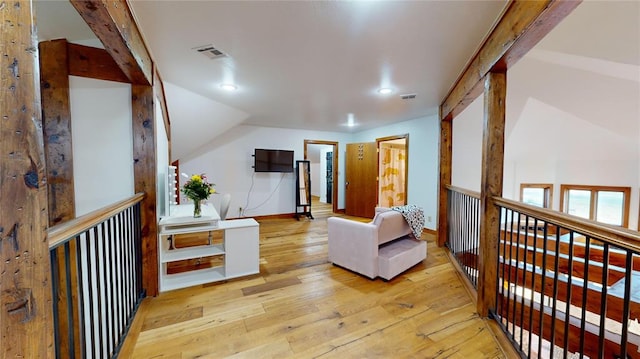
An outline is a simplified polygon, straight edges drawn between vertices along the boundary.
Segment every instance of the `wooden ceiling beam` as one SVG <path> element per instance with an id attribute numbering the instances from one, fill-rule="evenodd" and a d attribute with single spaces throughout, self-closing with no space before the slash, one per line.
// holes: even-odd
<path id="1" fill-rule="evenodd" d="M 155 76 L 154 81 L 154 91 L 156 95 L 156 98 L 160 103 L 167 139 L 170 143 L 171 139 L 170 122 L 169 117 L 168 110 L 166 102 L 165 92 L 162 80 L 160 74 L 156 68 L 154 72 Z"/>
<path id="2" fill-rule="evenodd" d="M 469 63 L 444 100 L 441 105 L 441 120 L 454 117 L 461 112 L 483 92 L 483 80 L 486 74 L 492 71 L 503 71 L 511 67 L 531 49 L 573 10 L 580 4 L 580 0 L 560 1 L 556 0 L 538 1 L 522 1 L 514 0 L 509 3 L 503 15 Z"/>
<path id="3" fill-rule="evenodd" d="M 110 1 L 102 0 L 71 0 L 71 3 L 90 27 L 131 83 L 135 85 L 151 85 L 153 80 L 153 64 L 140 32 L 133 18 L 130 8 L 125 0 Z"/>
<path id="4" fill-rule="evenodd" d="M 46 164 L 49 217 L 49 225 L 53 226 L 75 218 L 75 201 L 71 112 L 69 78 L 68 42 L 64 39 L 39 42 L 40 66 L 40 83 L 42 110 L 43 136 Z"/>
<path id="5" fill-rule="evenodd" d="M 126 83 L 130 82 L 129 78 L 125 75 L 109 53 L 105 49 L 91 47 L 70 43 L 68 43 L 67 47 L 69 75 L 104 80 Z"/>

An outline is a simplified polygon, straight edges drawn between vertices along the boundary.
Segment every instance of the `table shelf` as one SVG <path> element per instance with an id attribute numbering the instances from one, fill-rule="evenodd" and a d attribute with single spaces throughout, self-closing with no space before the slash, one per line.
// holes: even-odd
<path id="1" fill-rule="evenodd" d="M 161 285 L 162 291 L 165 291 L 177 289 L 226 279 L 225 274 L 224 266 L 215 267 L 195 270 L 173 274 L 164 274 L 161 278 Z"/>
<path id="2" fill-rule="evenodd" d="M 222 244 L 215 245 L 204 245 L 181 248 L 174 249 L 168 250 L 163 250 L 161 254 L 161 262 L 164 263 L 195 258 L 205 257 L 225 254 L 224 248 Z"/>
<path id="3" fill-rule="evenodd" d="M 220 220 L 213 206 L 208 206 L 206 217 L 196 219 L 183 216 L 189 210 L 184 208 L 174 212 L 181 215 L 175 218 L 165 217 L 159 223 L 159 246 L 160 292 L 196 285 L 249 275 L 259 273 L 259 224 L 252 218 L 224 221 Z M 191 233 L 206 233 L 213 231 L 223 231 L 222 242 L 211 244 L 169 249 L 169 239 L 175 240 L 175 235 Z M 211 268 L 192 270 L 175 274 L 167 274 L 167 264 L 172 262 L 212 256 L 223 256 L 223 265 Z"/>

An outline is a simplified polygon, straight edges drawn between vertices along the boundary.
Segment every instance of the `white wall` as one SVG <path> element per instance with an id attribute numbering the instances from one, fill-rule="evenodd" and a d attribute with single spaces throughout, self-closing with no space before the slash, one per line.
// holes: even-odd
<path id="1" fill-rule="evenodd" d="M 325 155 L 333 150 L 333 146 L 320 144 L 307 144 L 307 158 L 310 162 L 311 184 L 311 192 L 313 196 L 318 196 L 320 202 L 327 203 L 326 168 L 327 163 Z"/>
<path id="2" fill-rule="evenodd" d="M 169 174 L 168 170 L 169 162 L 169 145 L 165 127 L 162 109 L 160 101 L 156 100 L 155 103 L 156 133 L 156 146 L 157 154 L 156 158 L 157 164 L 157 191 L 156 195 L 157 209 L 157 215 L 158 219 L 168 214 L 167 212 L 169 207 L 170 196 L 169 189 Z"/>
<path id="3" fill-rule="evenodd" d="M 318 162 L 311 162 L 310 165 L 311 190 L 312 197 L 313 196 L 321 197 L 320 174 L 320 163 Z"/>
<path id="4" fill-rule="evenodd" d="M 398 135 L 409 134 L 409 161 L 408 194 L 407 203 L 419 205 L 423 208 L 426 220 L 425 227 L 435 230 L 437 222 L 439 167 L 439 144 L 440 128 L 437 114 L 412 120 L 401 122 L 354 134 L 352 142 L 371 142 L 379 138 Z M 346 153 L 342 149 L 341 154 Z"/>
<path id="5" fill-rule="evenodd" d="M 520 183 L 550 183 L 554 185 L 553 210 L 559 210 L 560 184 L 576 184 L 631 187 L 630 228 L 637 229 L 639 200 L 638 188 L 640 184 L 640 100 L 640 69 L 636 69 L 638 75 L 636 80 L 609 76 L 606 68 L 598 67 L 598 73 L 545 62 L 538 59 L 525 58 L 508 72 L 507 114 L 505 137 L 505 155 L 503 197 L 518 200 Z M 480 186 L 483 103 L 481 96 L 453 121 L 453 165 L 452 184 L 479 192 Z"/>
<path id="6" fill-rule="evenodd" d="M 327 171 L 327 153 L 332 152 L 333 148 L 334 147 L 326 145 L 321 148 L 320 153 L 319 179 L 317 185 L 320 189 L 320 202 L 326 203 L 333 198 L 327 198 L 327 175 L 326 177 Z"/>
<path id="7" fill-rule="evenodd" d="M 514 102 L 521 107 L 509 114 L 505 156 L 505 167 L 509 169 L 505 174 L 505 195 L 517 199 L 519 195 L 519 185 L 523 182 L 541 182 L 554 184 L 553 209 L 559 210 L 560 184 L 576 184 L 631 187 L 630 228 L 637 229 L 639 200 L 638 196 L 640 151 L 638 146 L 640 123 L 640 67 L 626 65 L 635 76 L 623 77 L 614 75 L 621 64 L 609 61 L 599 61 L 599 66 L 587 69 L 576 66 L 594 60 L 589 58 L 574 58 L 572 64 L 560 61 L 566 55 L 547 51 L 542 58 L 534 51 L 531 57 L 524 59 L 509 71 L 507 103 Z"/>
<path id="8" fill-rule="evenodd" d="M 243 216 L 255 216 L 288 213 L 295 213 L 295 177 L 293 173 L 254 173 L 252 168 L 253 162 L 252 154 L 255 148 L 265 148 L 295 150 L 294 160 L 302 160 L 305 140 L 339 141 L 338 188 L 338 208 L 344 208 L 344 170 L 346 147 L 347 143 L 375 141 L 376 138 L 405 134 L 409 133 L 409 158 L 408 203 L 420 205 L 424 209 L 427 220 L 426 227 L 430 229 L 436 229 L 437 217 L 439 142 L 439 123 L 437 115 L 409 120 L 354 134 L 274 128 L 241 125 L 230 130 L 189 156 L 180 159 L 180 171 L 188 174 L 205 173 L 216 186 L 218 193 L 231 193 L 230 217 L 240 216 L 239 207 L 246 208 Z M 214 196 L 209 200 L 214 206 L 219 207 L 219 196 Z M 180 178 L 182 186 L 184 178 Z"/>
<path id="9" fill-rule="evenodd" d="M 452 129 L 452 185 L 474 191 L 480 192 L 481 184 L 482 137 L 484 117 L 483 117 L 484 95 L 481 95 L 473 102 L 461 113 L 452 120 Z"/>
<path id="10" fill-rule="evenodd" d="M 272 128 L 253 126 L 238 126 L 220 136 L 188 157 L 180 159 L 180 171 L 189 174 L 204 172 L 215 183 L 218 193 L 231 193 L 230 217 L 239 216 L 238 207 L 249 208 L 245 211 L 244 216 L 255 216 L 295 212 L 295 178 L 294 174 L 264 173 L 254 173 L 252 168 L 253 162 L 252 156 L 254 148 L 290 149 L 295 151 L 295 160 L 302 160 L 305 139 L 316 140 L 339 141 L 338 189 L 338 208 L 344 208 L 344 163 L 347 143 L 373 141 L 377 138 L 409 133 L 409 160 L 408 201 L 423 207 L 426 217 L 432 219 L 425 224 L 427 228 L 434 229 L 437 222 L 438 161 L 439 119 L 434 115 L 378 128 L 354 134 Z M 214 196 L 209 200 L 218 208 L 219 196 Z"/>
<path id="11" fill-rule="evenodd" d="M 167 100 L 168 115 L 171 120 L 172 155 L 176 158 L 183 158 L 200 146 L 204 146 L 211 137 L 209 132 L 202 129 L 214 129 L 221 134 L 237 125 L 249 117 L 247 113 L 176 85 L 170 82 L 164 81 L 163 85 Z"/>
<path id="12" fill-rule="evenodd" d="M 549 104 L 530 98 L 506 143 L 505 166 L 509 170 L 505 172 L 504 197 L 518 199 L 520 183 L 530 182 L 535 183 L 550 183 L 554 184 L 553 209 L 560 210 L 560 185 L 565 184 L 577 184 L 611 186 L 628 186 L 632 188 L 630 215 L 630 228 L 637 228 L 638 208 L 638 169 L 639 155 L 636 137 L 622 135 L 598 126 L 585 119 L 563 111 Z"/>
<path id="13" fill-rule="evenodd" d="M 342 133 L 274 128 L 241 125 L 230 130 L 190 155 L 180 159 L 180 171 L 188 174 L 205 173 L 216 186 L 218 193 L 231 193 L 229 217 L 237 217 L 239 207 L 246 208 L 244 216 L 255 216 L 288 213 L 295 213 L 295 173 L 253 173 L 253 152 L 255 148 L 295 150 L 294 160 L 303 160 L 304 139 L 313 140 L 338 141 L 341 153 L 345 151 L 351 135 Z M 340 183 L 338 207 L 344 209 L 344 162 L 340 160 L 338 184 Z M 210 201 L 218 209 L 220 196 L 212 196 Z M 184 178 L 180 178 L 182 186 Z"/>
<path id="14" fill-rule="evenodd" d="M 74 177 L 76 217 L 132 196 L 134 191 L 132 129 L 131 88 L 128 84 L 70 76 L 70 94 Z"/>

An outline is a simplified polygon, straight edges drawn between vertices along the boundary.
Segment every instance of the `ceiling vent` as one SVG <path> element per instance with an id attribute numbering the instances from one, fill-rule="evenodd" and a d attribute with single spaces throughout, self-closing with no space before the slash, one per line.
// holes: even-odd
<path id="1" fill-rule="evenodd" d="M 401 99 L 406 100 L 413 99 L 418 95 L 415 93 L 411 93 L 413 94 L 406 94 L 400 95 Z"/>
<path id="2" fill-rule="evenodd" d="M 215 48 L 213 45 L 209 44 L 205 45 L 194 48 L 193 49 L 199 53 L 200 53 L 206 56 L 210 59 L 216 59 L 228 57 L 228 55 L 219 49 Z"/>

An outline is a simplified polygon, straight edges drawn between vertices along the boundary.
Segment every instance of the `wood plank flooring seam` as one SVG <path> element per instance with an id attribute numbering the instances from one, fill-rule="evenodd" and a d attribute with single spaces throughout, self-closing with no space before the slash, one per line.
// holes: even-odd
<path id="1" fill-rule="evenodd" d="M 260 273 L 252 276 L 163 293 L 150 301 L 148 308 L 140 319 L 152 326 L 163 326 L 137 333 L 136 344 L 126 356 L 133 359 L 166 358 L 383 358 L 505 358 L 494 337 L 485 330 L 486 325 L 475 313 L 475 309 L 444 249 L 437 247 L 434 236 L 427 233 L 427 259 L 390 281 L 372 280 L 329 263 L 327 256 L 328 246 L 326 218 L 334 215 L 329 211 L 315 214 L 316 221 L 299 222 L 294 219 L 260 219 Z M 181 321 L 192 314 L 198 307 L 202 307 L 202 317 Z M 367 223 L 371 219 L 356 219 Z"/>
<path id="2" fill-rule="evenodd" d="M 405 321 L 412 319 L 413 316 L 408 318 L 397 318 L 398 320 L 384 327 L 378 328 L 366 334 L 355 339 L 351 340 L 347 342 L 333 347 L 328 351 L 318 356 L 314 356 L 314 358 L 319 358 L 341 348 L 357 342 L 376 334 L 382 333 L 386 330 L 393 327 L 403 323 Z"/>

